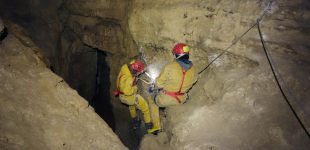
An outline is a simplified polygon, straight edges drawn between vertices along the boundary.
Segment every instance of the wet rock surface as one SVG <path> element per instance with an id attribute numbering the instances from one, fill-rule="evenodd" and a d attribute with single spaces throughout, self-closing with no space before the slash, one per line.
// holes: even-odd
<path id="1" fill-rule="evenodd" d="M 162 143 L 163 137 L 147 137 L 142 141 L 141 149 L 152 149 L 147 143 L 152 143 L 158 147 L 168 147 L 172 149 L 307 149 L 310 144 L 309 139 L 293 114 L 277 86 L 266 58 L 258 34 L 257 25 L 246 34 L 246 35 L 219 58 L 206 71 L 201 74 L 198 82 L 189 93 L 190 99 L 185 105 L 166 108 L 166 117 L 162 117 L 165 133 L 168 135 Z M 206 65 L 224 51 L 255 23 L 266 9 L 267 14 L 260 23 L 266 45 L 281 76 L 281 84 L 292 91 L 286 91 L 287 95 L 291 93 L 296 97 L 289 97 L 290 102 L 309 131 L 309 83 L 309 53 L 308 42 L 310 38 L 308 33 L 303 31 L 308 30 L 309 20 L 305 17 L 308 12 L 306 7 L 310 4 L 305 1 L 292 2 L 288 1 L 273 1 L 268 8 L 268 1 L 220 1 L 216 0 L 206 1 L 153 1 L 133 1 L 133 9 L 130 15 L 129 27 L 136 43 L 145 47 L 146 57 L 151 64 L 156 63 L 164 57 L 171 61 L 170 50 L 176 42 L 184 42 L 193 47 L 191 57 L 198 70 L 202 70 Z"/>
<path id="2" fill-rule="evenodd" d="M 0 44 L 0 113 L 0 149 L 118 149 L 126 149 L 118 138 L 112 131 L 110 127 L 99 117 L 83 98 L 78 95 L 76 91 L 71 89 L 64 80 L 50 71 L 42 61 L 38 54 L 39 48 L 26 36 L 21 28 L 11 23 L 9 30 L 9 36 Z"/>

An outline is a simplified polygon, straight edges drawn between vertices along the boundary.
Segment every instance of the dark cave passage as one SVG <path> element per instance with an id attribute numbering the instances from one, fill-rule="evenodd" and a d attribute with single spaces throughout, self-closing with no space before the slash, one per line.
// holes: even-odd
<path id="1" fill-rule="evenodd" d="M 110 69 L 106 61 L 106 53 L 98 49 L 92 48 L 84 45 L 78 49 L 81 51 L 71 53 L 71 55 L 67 66 L 69 71 L 67 76 L 65 80 L 69 83 L 70 86 L 78 91 L 78 93 L 88 101 L 89 105 L 93 107 L 95 111 L 101 118 L 105 120 L 110 127 L 115 131 L 115 121 L 113 112 L 113 108 L 111 104 L 111 99 L 109 91 L 111 86 L 110 79 Z"/>
<path id="2" fill-rule="evenodd" d="M 103 51 L 97 49 L 93 49 L 97 51 L 96 52 L 96 73 L 95 77 L 96 81 L 95 82 L 93 95 L 92 99 L 88 100 L 90 105 L 94 108 L 96 113 L 103 119 L 107 122 L 107 123 L 112 129 L 120 138 L 123 143 L 131 149 L 134 150 L 138 149 L 139 144 L 144 132 L 143 129 L 135 131 L 132 126 L 131 122 L 131 118 L 129 117 L 128 106 L 120 104 L 126 108 L 121 112 L 117 112 L 114 114 L 113 109 L 113 105 L 111 104 L 112 96 L 113 96 L 110 92 L 111 84 L 115 83 L 110 80 L 110 68 L 106 62 L 107 54 Z M 124 119 L 116 121 L 114 115 Z M 124 129 L 127 131 L 117 132 L 116 130 L 120 131 Z M 117 109 L 116 111 L 121 111 Z M 118 127 L 118 129 L 115 128 Z M 92 70 L 94 69 L 89 69 Z"/>
<path id="3" fill-rule="evenodd" d="M 110 69 L 105 60 L 107 55 L 105 54 L 107 53 L 97 50 L 96 51 L 97 56 L 96 73 L 96 77 L 95 92 L 94 96 L 90 102 L 90 103 L 94 108 L 97 114 L 101 116 L 108 124 L 112 129 L 114 132 L 115 130 L 115 121 L 113 112 L 113 108 L 111 103 L 110 92 L 110 87 L 111 85 L 109 75 L 110 77 Z"/>
<path id="4" fill-rule="evenodd" d="M 3 17 L 9 18 L 24 27 L 26 32 L 41 49 L 42 47 L 42 52 L 48 61 L 47 66 L 56 74 L 60 76 L 69 84 L 71 88 L 75 89 L 81 97 L 88 101 L 89 107 L 93 107 L 95 111 L 112 129 L 122 140 L 127 145 L 131 145 L 132 141 L 136 142 L 136 140 L 132 140 L 134 138 L 130 127 L 130 118 L 127 106 L 122 106 L 118 101 L 112 104 L 113 98 L 110 92 L 113 88 L 114 79 L 111 80 L 115 74 L 115 70 L 119 69 L 118 55 L 106 55 L 118 50 L 127 55 L 126 51 L 122 49 L 126 43 L 121 43 L 126 34 L 122 29 L 120 19 L 106 19 L 98 17 L 86 17 L 80 14 L 68 10 L 69 5 L 60 1 L 41 1 L 36 3 L 32 2 L 19 1 L 6 1 L 0 2 L 5 7 L 0 12 L 5 12 Z M 111 56 L 114 62 L 110 61 Z"/>

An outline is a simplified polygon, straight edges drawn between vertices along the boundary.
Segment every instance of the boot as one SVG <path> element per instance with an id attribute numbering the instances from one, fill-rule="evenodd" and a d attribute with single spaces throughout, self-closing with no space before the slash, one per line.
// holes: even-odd
<path id="1" fill-rule="evenodd" d="M 159 128 L 151 128 L 153 129 L 149 129 L 147 130 L 148 134 L 150 134 L 157 135 L 160 131 L 161 133 L 161 129 Z"/>

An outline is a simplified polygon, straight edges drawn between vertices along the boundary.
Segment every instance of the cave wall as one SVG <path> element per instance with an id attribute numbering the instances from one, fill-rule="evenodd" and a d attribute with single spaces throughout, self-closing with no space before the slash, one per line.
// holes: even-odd
<path id="1" fill-rule="evenodd" d="M 1 42 L 0 47 L 0 142 L 0 149 L 6 150 L 17 149 L 99 149 L 114 149 L 116 150 L 127 149 L 121 142 L 108 125 L 94 112 L 93 108 L 89 107 L 87 102 L 60 77 L 53 73 L 41 59 L 45 59 L 40 55 L 41 51 L 26 33 L 24 29 L 14 23 L 5 21 L 5 25 L 8 27 L 9 33 L 8 37 Z"/>
<path id="2" fill-rule="evenodd" d="M 49 66 L 56 63 L 57 59 L 56 51 L 57 47 L 57 43 L 59 35 L 62 29 L 62 27 L 58 17 L 57 11 L 58 7 L 62 4 L 62 0 L 49 1 L 45 0 L 29 0 L 31 1 L 15 0 L 11 1 L 7 0 L 2 0 L 4 1 L 0 1 L 0 5 L 2 6 L 0 11 L 3 18 L 11 20 L 23 26 L 26 30 L 28 34 L 41 49 L 44 56 L 48 58 L 49 62 L 48 63 Z"/>
<path id="3" fill-rule="evenodd" d="M 307 149 L 310 144 L 309 139 L 282 96 L 277 86 L 262 48 L 256 25 L 239 41 L 233 46 L 209 68 L 199 76 L 199 81 L 189 93 L 190 99 L 185 105 L 166 108 L 166 117 L 162 117 L 165 132 L 159 136 L 146 136 L 142 142 L 141 149 L 284 149 Z M 162 60 L 172 60 L 171 50 L 176 42 L 185 42 L 193 48 L 191 52 L 191 59 L 200 72 L 206 65 L 233 43 L 256 22 L 268 5 L 269 1 L 244 0 L 238 1 L 232 1 L 210 0 L 206 1 L 196 0 L 174 0 L 168 1 L 160 0 L 156 1 L 134 0 L 132 6 L 132 10 L 129 16 L 129 29 L 136 43 L 144 47 L 147 61 L 151 64 L 162 64 L 167 62 Z M 266 15 L 261 22 L 261 27 L 267 47 L 282 78 L 280 83 L 286 85 L 290 91 L 285 90 L 293 107 L 309 132 L 309 78 L 310 72 L 309 53 L 309 2 L 302 0 L 296 1 L 276 0 L 271 3 Z M 149 68 L 160 68 L 155 65 Z"/>
<path id="4" fill-rule="evenodd" d="M 115 131 L 126 146 L 132 147 L 136 147 L 138 141 L 132 135 L 129 123 L 130 123 L 130 119 L 127 106 L 121 104 L 119 100 L 110 94 L 115 90 L 115 81 L 121 65 L 128 62 L 130 58 L 134 57 L 138 53 L 137 48 L 129 32 L 127 22 L 127 13 L 130 8 L 130 1 L 123 0 L 113 1 L 104 1 L 100 0 L 92 1 L 74 1 L 69 0 L 64 2 L 63 6 L 59 9 L 60 19 L 65 29 L 64 31 L 77 36 L 77 41 L 87 46 L 103 52 L 106 54 L 105 61 L 109 70 L 107 79 L 109 83 L 105 84 L 110 86 L 103 91 L 99 91 L 99 93 L 106 92 L 106 96 L 110 96 L 106 99 L 110 102 L 98 101 L 95 108 L 99 108 L 97 112 L 104 112 L 112 107 L 113 114 L 112 114 L 115 120 L 114 127 Z M 69 44 L 72 42 L 63 42 Z M 62 52 L 66 52 L 66 50 L 61 50 Z M 65 66 L 68 63 L 64 63 Z"/>
<path id="5" fill-rule="evenodd" d="M 121 103 L 110 94 L 115 88 L 114 82 L 120 65 L 127 62 L 132 57 L 137 54 L 137 48 L 128 31 L 127 18 L 127 11 L 131 8 L 130 1 L 122 0 L 113 1 L 107 0 L 83 1 L 85 0 L 64 0 L 66 1 L 58 0 L 54 1 L 46 0 L 33 0 L 29 1 L 13 0 L 5 0 L 0 2 L 1 6 L 6 6 L 0 11 L 6 19 L 11 20 L 21 25 L 26 29 L 27 33 L 42 50 L 43 56 L 45 56 L 49 62 L 47 62 L 48 67 L 57 74 L 64 78 L 67 83 L 73 88 L 77 90 L 79 94 L 89 101 L 89 102 L 104 119 L 115 118 L 109 124 L 115 131 L 118 134 L 130 132 L 129 128 L 129 115 L 126 106 L 121 105 Z M 105 74 L 104 78 L 96 81 L 96 74 L 98 61 L 104 65 L 107 69 L 101 73 Z M 102 85 L 96 90 L 96 82 L 101 80 L 104 87 Z M 101 60 L 97 59 L 102 52 L 105 56 Z M 107 108 L 112 109 L 112 113 L 109 109 L 109 114 L 104 114 Z M 97 98 L 101 96 L 109 96 L 105 98 Z M 128 123 L 123 124 L 124 119 Z M 129 137 L 120 138 L 133 139 Z M 128 145 L 133 142 L 129 142 L 125 145 Z M 106 81 L 110 81 L 106 83 L 102 81 Z"/>
<path id="6" fill-rule="evenodd" d="M 28 35 L 32 37 L 37 44 L 42 48 L 43 53 L 48 59 L 50 61 L 48 65 L 51 66 L 56 73 L 69 80 L 74 74 L 69 72 L 71 66 L 70 62 L 74 55 L 89 55 L 88 51 L 91 48 L 106 52 L 108 55 L 107 62 L 112 69 L 113 78 L 117 71 L 115 66 L 119 66 L 119 64 L 128 61 L 127 59 L 133 57 L 137 52 L 135 44 L 132 40 L 131 36 L 128 32 L 127 25 L 127 13 L 130 6 L 130 2 L 124 0 L 112 1 L 101 0 L 91 1 L 73 1 L 69 0 L 63 1 L 59 0 L 55 1 L 43 0 L 39 0 L 23 1 L 19 0 L 7 1 L 5 0 L 0 2 L 1 6 L 5 6 L 1 10 L 3 17 L 18 23 L 22 25 L 27 31 Z M 68 81 L 74 88 L 78 88 L 78 86 L 74 86 L 73 82 Z M 83 75 L 85 79 L 88 75 Z M 109 61 L 110 58 L 115 61 Z"/>
<path id="7" fill-rule="evenodd" d="M 114 88 L 114 82 L 120 65 L 126 62 L 137 53 L 137 47 L 143 47 L 149 67 L 158 72 L 164 64 L 172 60 L 171 49 L 176 42 L 184 42 L 192 46 L 191 59 L 199 71 L 235 41 L 242 34 L 254 24 L 269 3 L 267 0 L 248 0 L 232 1 L 210 0 L 159 0 L 155 1 L 143 0 L 118 0 L 114 1 L 104 0 L 85 1 L 81 0 L 67 0 L 63 1 L 35 0 L 28 1 L 14 0 L 0 2 L 1 6 L 7 6 L 0 10 L 4 16 L 24 26 L 27 32 L 42 49 L 49 61 L 48 66 L 53 66 L 53 70 L 64 78 L 74 88 L 89 86 L 85 91 L 79 89 L 79 94 L 88 93 L 95 89 L 91 84 L 95 82 L 94 78 L 90 79 L 89 76 L 94 76 L 95 67 L 88 67 L 89 72 L 85 72 L 81 68 L 95 65 L 96 58 L 94 51 L 103 51 L 106 55 L 105 60 L 109 68 L 109 77 L 111 82 L 110 94 Z M 263 52 L 256 27 L 254 27 L 207 70 L 200 75 L 199 81 L 190 92 L 190 100 L 184 105 L 166 109 L 167 118 L 163 118 L 164 133 L 158 136 L 146 136 L 142 142 L 141 149 L 284 149 L 306 149 L 309 145 L 309 141 L 284 100 L 277 87 Z M 267 46 L 282 77 L 285 85 L 290 89 L 285 93 L 293 93 L 295 97 L 289 97 L 291 103 L 305 125 L 309 130 L 309 83 L 310 77 L 309 46 L 309 3 L 305 0 L 290 1 L 286 0 L 273 0 L 267 14 L 261 22 L 262 29 Z M 111 97 L 114 114 L 117 122 L 128 122 L 128 110 L 116 99 Z M 116 125 L 116 134 L 130 132 L 126 125 L 120 126 Z M 120 138 L 130 139 L 126 145 L 136 141 L 126 135 Z M 94 96 L 85 94 L 85 98 Z M 81 63 L 75 66 L 75 62 Z"/>

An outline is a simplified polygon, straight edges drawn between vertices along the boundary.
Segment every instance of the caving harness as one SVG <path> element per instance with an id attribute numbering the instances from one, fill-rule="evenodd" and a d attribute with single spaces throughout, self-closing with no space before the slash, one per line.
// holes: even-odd
<path id="1" fill-rule="evenodd" d="M 182 69 L 182 78 L 180 87 L 178 91 L 179 92 L 175 92 L 163 90 L 162 92 L 165 94 L 175 98 L 178 102 L 180 105 L 181 103 L 181 99 L 180 101 L 179 96 L 183 96 L 186 94 L 181 92 L 181 91 L 183 87 L 185 77 L 186 73 L 186 71 L 183 67 Z"/>
<path id="2" fill-rule="evenodd" d="M 119 85 L 120 79 L 125 75 L 123 74 L 121 75 L 120 75 L 119 79 L 118 77 L 116 88 L 117 86 L 117 91 L 116 89 L 113 93 L 115 97 L 117 97 L 121 94 L 125 94 L 121 91 L 120 92 Z"/>

